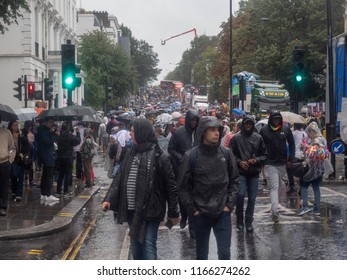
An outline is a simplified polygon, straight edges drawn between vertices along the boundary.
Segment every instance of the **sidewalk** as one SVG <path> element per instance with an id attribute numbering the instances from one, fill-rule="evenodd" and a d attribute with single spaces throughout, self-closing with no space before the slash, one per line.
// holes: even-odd
<path id="1" fill-rule="evenodd" d="M 43 236 L 55 233 L 64 229 L 72 223 L 89 199 L 99 190 L 100 186 L 95 186 L 89 189 L 83 189 L 79 187 L 75 188 L 73 194 L 69 197 L 61 197 L 59 202 L 46 202 L 40 200 L 40 185 L 30 187 L 25 185 L 23 200 L 20 202 L 9 201 L 9 205 L 6 217 L 0 217 L 0 240 L 6 240 L 23 239 Z"/>

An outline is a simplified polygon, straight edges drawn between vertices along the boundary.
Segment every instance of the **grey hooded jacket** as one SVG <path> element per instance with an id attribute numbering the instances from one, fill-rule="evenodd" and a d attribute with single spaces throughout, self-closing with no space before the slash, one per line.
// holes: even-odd
<path id="1" fill-rule="evenodd" d="M 217 218 L 226 205 L 232 211 L 235 205 L 236 197 L 239 187 L 239 175 L 236 163 L 235 158 L 230 149 L 228 149 L 229 155 L 229 165 L 227 162 L 220 147 L 220 143 L 223 127 L 216 117 L 202 117 L 199 121 L 194 142 L 197 147 L 197 156 L 194 170 L 191 170 L 191 165 L 189 159 L 190 155 L 190 151 L 186 152 L 181 159 L 178 180 L 177 184 L 181 201 L 188 211 L 193 214 L 196 211 L 203 215 L 213 218 Z M 216 144 L 207 145 L 203 143 L 203 134 L 208 127 L 218 127 L 220 132 L 219 142 Z"/>

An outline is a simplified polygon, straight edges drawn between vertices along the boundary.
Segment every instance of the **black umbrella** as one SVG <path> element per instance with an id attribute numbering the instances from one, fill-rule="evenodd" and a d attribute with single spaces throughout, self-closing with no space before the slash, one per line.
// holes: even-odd
<path id="1" fill-rule="evenodd" d="M 97 115 L 92 115 L 94 116 L 86 115 L 84 116 L 83 117 L 81 121 L 83 122 L 92 123 L 101 123 L 104 121 Z"/>
<path id="2" fill-rule="evenodd" d="M 151 110 L 145 113 L 147 114 L 144 115 L 157 115 L 161 113 L 157 110 Z"/>
<path id="3" fill-rule="evenodd" d="M 52 118 L 56 121 L 64 121 L 73 120 L 77 119 L 78 116 L 76 112 L 72 110 L 68 107 L 65 107 L 61 108 L 56 108 L 43 111 L 40 113 L 37 119 L 40 121 L 40 120 L 44 120 L 48 118 Z"/>
<path id="4" fill-rule="evenodd" d="M 83 118 L 83 116 L 87 115 L 92 116 L 97 114 L 97 112 L 91 107 L 79 105 L 71 105 L 73 106 L 68 106 L 68 108 L 74 111 L 75 111 L 78 116 Z"/>
<path id="5" fill-rule="evenodd" d="M 16 114 L 8 105 L 0 104 L 0 112 L 1 120 L 4 121 L 18 120 L 18 116 Z"/>
<path id="6" fill-rule="evenodd" d="M 135 118 L 135 117 L 129 114 L 125 114 L 121 116 L 117 116 L 116 119 L 117 120 L 121 122 L 128 123 L 134 120 Z"/>

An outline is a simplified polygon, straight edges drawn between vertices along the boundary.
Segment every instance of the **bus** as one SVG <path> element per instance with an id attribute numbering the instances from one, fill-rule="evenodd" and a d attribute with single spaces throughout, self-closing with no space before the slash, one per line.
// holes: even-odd
<path id="1" fill-rule="evenodd" d="M 183 83 L 179 81 L 169 80 L 162 80 L 160 83 L 160 88 L 164 91 L 174 92 L 176 96 L 180 97 L 180 91 L 182 87 L 183 89 Z"/>

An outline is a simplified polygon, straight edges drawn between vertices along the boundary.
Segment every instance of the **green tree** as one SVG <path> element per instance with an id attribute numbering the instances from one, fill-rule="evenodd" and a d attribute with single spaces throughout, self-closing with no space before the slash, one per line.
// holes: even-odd
<path id="1" fill-rule="evenodd" d="M 263 79 L 279 80 L 286 85 L 289 92 L 293 92 L 292 66 L 292 51 L 295 46 L 299 46 L 305 50 L 305 75 L 302 99 L 322 99 L 325 93 L 323 86 L 326 67 L 327 23 L 326 0 L 250 0 L 239 2 L 241 8 L 233 18 L 233 55 L 232 59 L 233 73 L 245 70 L 258 74 Z M 229 22 L 225 22 L 222 26 L 219 49 L 221 54 L 216 69 L 215 76 L 220 80 L 223 91 L 227 90 L 230 82 L 229 77 Z M 334 36 L 343 32 L 343 12 L 342 5 L 344 0 L 332 1 L 333 29 Z"/>
<path id="2" fill-rule="evenodd" d="M 124 104 L 119 104 L 124 97 L 131 91 L 133 90 L 134 82 L 133 78 L 135 73 L 131 60 L 123 51 L 119 46 L 115 45 L 107 38 L 106 34 L 99 31 L 94 31 L 82 36 L 79 48 L 79 60 L 81 64 L 81 67 L 86 74 L 85 93 L 86 101 L 91 104 L 96 108 L 103 108 L 105 100 L 105 81 L 107 80 L 108 86 L 111 86 L 115 97 L 110 100 L 110 107 Z"/>
<path id="3" fill-rule="evenodd" d="M 29 11 L 29 7 L 26 0 L 0 0 L 0 31 L 3 35 L 7 29 L 6 25 L 10 25 L 14 23 L 18 24 L 17 19 L 22 16 L 21 11 L 21 9 L 26 9 L 24 10 Z"/>
<path id="4" fill-rule="evenodd" d="M 148 81 L 153 80 L 157 80 L 157 76 L 161 73 L 161 69 L 157 68 L 159 63 L 158 54 L 153 51 L 153 46 L 151 46 L 144 40 L 137 40 L 132 34 L 131 30 L 122 24 L 121 29 L 124 36 L 128 36 L 130 39 L 130 52 L 133 63 L 137 73 L 137 82 L 139 86 L 145 86 Z"/>

